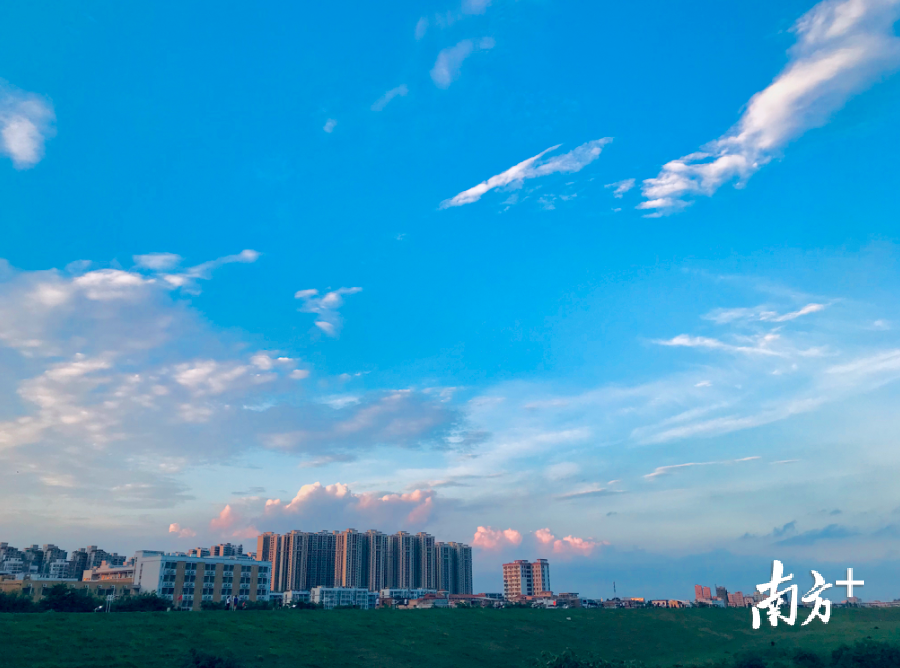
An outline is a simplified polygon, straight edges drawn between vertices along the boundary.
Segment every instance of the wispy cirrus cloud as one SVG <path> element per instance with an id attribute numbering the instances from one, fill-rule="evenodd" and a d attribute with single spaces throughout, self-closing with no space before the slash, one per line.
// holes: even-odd
<path id="1" fill-rule="evenodd" d="M 778 339 L 778 335 L 770 334 L 760 337 L 755 345 L 750 346 L 729 344 L 714 338 L 683 334 L 675 336 L 671 339 L 654 341 L 655 344 L 671 347 L 703 348 L 734 353 L 757 355 L 780 356 L 784 354 L 768 347 L 769 343 Z"/>
<path id="2" fill-rule="evenodd" d="M 406 84 L 402 84 L 384 93 L 372 106 L 371 111 L 381 111 L 396 97 L 402 97 L 407 95 L 409 91 Z"/>
<path id="3" fill-rule="evenodd" d="M 703 316 L 704 319 L 710 320 L 718 324 L 725 324 L 737 321 L 751 321 L 781 323 L 791 321 L 806 315 L 823 311 L 828 305 L 817 303 L 810 303 L 796 310 L 784 313 L 779 313 L 765 307 L 745 308 L 716 309 Z"/>
<path id="4" fill-rule="evenodd" d="M 526 160 L 441 203 L 441 209 L 465 205 L 478 201 L 483 195 L 493 189 L 509 187 L 514 188 L 522 187 L 523 181 L 556 173 L 576 173 L 600 157 L 603 146 L 611 142 L 612 138 L 603 138 L 585 143 L 567 153 L 542 160 L 546 154 L 558 149 L 560 145 L 553 146 Z"/>
<path id="5" fill-rule="evenodd" d="M 606 189 L 613 188 L 613 197 L 620 199 L 635 186 L 636 179 L 632 178 L 627 179 L 604 185 Z"/>
<path id="6" fill-rule="evenodd" d="M 739 188 L 757 171 L 772 160 L 789 142 L 812 128 L 820 126 L 853 95 L 864 90 L 900 64 L 900 40 L 893 32 L 893 26 L 900 14 L 900 0 L 824 0 L 799 19 L 792 29 L 799 39 L 790 52 L 790 62 L 769 86 L 752 97 L 742 117 L 729 132 L 705 146 L 701 150 L 665 164 L 658 175 L 643 182 L 644 201 L 637 207 L 651 212 L 648 216 L 657 217 L 678 211 L 690 205 L 692 196 L 712 196 L 725 182 L 734 181 Z"/>
<path id="7" fill-rule="evenodd" d="M 688 468 L 716 465 L 722 465 L 736 463 L 741 463 L 759 460 L 760 456 L 749 456 L 737 459 L 719 461 L 697 462 L 691 462 L 679 464 L 662 466 L 658 467 L 652 472 L 643 476 L 645 479 L 652 480 L 661 476 L 671 475 L 677 471 Z"/>
<path id="8" fill-rule="evenodd" d="M 33 167 L 44 157 L 44 142 L 55 134 L 54 126 L 55 116 L 52 106 L 47 100 L 38 95 L 22 91 L 0 79 L 0 152 L 10 157 L 16 169 L 27 169 Z"/>
<path id="9" fill-rule="evenodd" d="M 453 25 L 460 20 L 469 16 L 484 15 L 491 4 L 491 0 L 463 0 L 458 9 L 441 12 L 434 14 L 431 18 L 423 16 L 417 21 L 414 33 L 417 41 L 424 38 L 430 26 L 434 25 L 439 28 L 447 28 Z"/>
<path id="10" fill-rule="evenodd" d="M 448 47 L 440 51 L 430 74 L 434 83 L 438 88 L 447 89 L 460 75 L 463 62 L 476 51 L 491 50 L 495 45 L 493 38 L 485 37 L 477 41 L 469 39 L 464 39 L 452 47 Z"/>

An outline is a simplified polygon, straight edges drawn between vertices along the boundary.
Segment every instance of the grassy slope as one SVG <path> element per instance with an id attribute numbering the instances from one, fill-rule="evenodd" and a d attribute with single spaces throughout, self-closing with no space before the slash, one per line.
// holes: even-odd
<path id="1" fill-rule="evenodd" d="M 828 626 L 817 621 L 804 628 L 782 626 L 752 631 L 749 610 L 510 610 L 338 611 L 76 614 L 0 614 L 0 666 L 39 668 L 56 667 L 179 667 L 190 647 L 238 659 L 244 667 L 365 666 L 373 668 L 401 666 L 455 667 L 460 666 L 529 666 L 542 651 L 560 651 L 567 647 L 607 658 L 638 659 L 652 665 L 701 663 L 750 650 L 789 651 L 799 647 L 822 651 L 863 638 L 900 642 L 900 610 L 836 610 Z"/>

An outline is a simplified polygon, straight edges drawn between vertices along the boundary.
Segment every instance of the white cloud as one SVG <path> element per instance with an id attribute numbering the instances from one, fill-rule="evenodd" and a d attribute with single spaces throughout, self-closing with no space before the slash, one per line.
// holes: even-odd
<path id="1" fill-rule="evenodd" d="M 415 28 L 415 37 L 417 41 L 422 39 L 425 35 L 429 26 L 429 22 L 427 18 L 421 17 L 418 21 Z"/>
<path id="2" fill-rule="evenodd" d="M 653 342 L 659 345 L 674 347 L 704 348 L 736 353 L 757 355 L 780 356 L 784 354 L 766 347 L 777 335 L 772 335 L 762 338 L 757 346 L 743 346 L 728 344 L 713 338 L 682 334 L 667 340 L 657 340 Z"/>
<path id="3" fill-rule="evenodd" d="M 735 180 L 740 187 L 759 169 L 772 160 L 785 145 L 808 130 L 821 125 L 854 94 L 862 91 L 900 63 L 900 40 L 893 33 L 893 26 L 900 13 L 900 0 L 827 0 L 815 6 L 793 26 L 799 41 L 790 51 L 790 62 L 769 86 L 752 97 L 742 117 L 730 131 L 701 150 L 665 164 L 658 176 L 644 180 L 643 195 L 647 200 L 637 207 L 652 211 L 651 217 L 673 213 L 689 205 L 691 195 L 711 196 L 724 183 Z"/>
<path id="4" fill-rule="evenodd" d="M 318 315 L 318 320 L 313 324 L 330 337 L 337 337 L 339 333 L 342 323 L 338 310 L 343 304 L 343 296 L 355 294 L 363 290 L 359 286 L 331 291 L 320 297 L 318 290 L 313 289 L 301 290 L 295 293 L 295 298 L 303 300 L 303 304 L 299 311 L 309 313 L 314 313 Z"/>
<path id="5" fill-rule="evenodd" d="M 751 456 L 732 460 L 701 462 L 695 462 L 657 467 L 653 472 L 643 476 L 645 479 L 652 480 L 658 477 L 672 474 L 676 471 L 687 468 L 702 466 L 719 465 L 734 463 L 743 463 L 745 462 L 759 460 L 760 456 Z"/>
<path id="6" fill-rule="evenodd" d="M 483 14 L 486 12 L 491 3 L 491 0 L 463 0 L 461 8 L 461 11 L 466 14 L 478 15 Z"/>
<path id="7" fill-rule="evenodd" d="M 615 198 L 621 199 L 624 195 L 634 187 L 636 180 L 631 178 L 604 185 L 605 188 L 614 188 L 613 194 Z"/>
<path id="8" fill-rule="evenodd" d="M 88 299 L 99 300 L 125 299 L 133 296 L 135 291 L 154 282 L 153 279 L 146 279 L 138 274 L 114 269 L 101 269 L 81 275 L 73 280 L 74 287 L 82 290 Z"/>
<path id="9" fill-rule="evenodd" d="M 335 128 L 337 124 L 337 119 L 328 118 L 326 122 L 323 127 L 324 132 L 328 133 L 332 133 Z"/>
<path id="10" fill-rule="evenodd" d="M 211 279 L 213 271 L 226 264 L 239 263 L 254 263 L 260 257 L 260 253 L 251 249 L 245 249 L 239 253 L 218 258 L 189 268 L 179 273 L 159 273 L 160 278 L 173 288 L 180 288 L 189 293 L 199 294 L 198 280 L 207 280 Z M 166 253 L 158 253 L 147 256 L 134 256 L 139 266 L 156 271 L 165 271 L 159 265 L 169 263 L 170 268 L 178 264 L 181 258 L 177 255 Z"/>
<path id="11" fill-rule="evenodd" d="M 464 39 L 452 47 L 445 48 L 439 52 L 435 64 L 430 73 L 432 79 L 436 86 L 443 89 L 448 88 L 459 76 L 462 64 L 475 50 L 488 50 L 494 47 L 494 40 L 490 38 L 483 38 L 476 43 L 469 39 Z"/>
<path id="12" fill-rule="evenodd" d="M 844 364 L 832 366 L 826 370 L 827 374 L 853 376 L 858 378 L 886 374 L 893 374 L 900 371 L 900 350 L 890 350 L 873 355 L 865 356 Z"/>
<path id="13" fill-rule="evenodd" d="M 520 532 L 510 528 L 506 530 L 501 530 L 488 526 L 478 526 L 472 540 L 472 545 L 477 548 L 488 550 L 497 550 L 506 547 L 515 547 L 521 544 L 522 540 L 522 536 Z"/>
<path id="14" fill-rule="evenodd" d="M 97 518 L 104 514 L 90 505 L 100 503 L 111 509 L 170 507 L 191 498 L 183 469 L 229 464 L 246 452 L 264 448 L 280 439 L 284 452 L 315 456 L 347 457 L 360 448 L 442 444 L 457 417 L 453 408 L 419 392 L 362 393 L 358 404 L 336 412 L 307 395 L 314 388 L 298 388 L 298 380 L 309 375 L 296 358 L 244 347 L 232 333 L 220 334 L 157 273 L 103 269 L 76 275 L 62 271 L 18 271 L 4 265 L 0 285 L 0 395 L 9 398 L 0 420 L 0 507 L 39 508 L 50 494 L 70 512 Z M 317 298 L 323 316 L 339 306 L 341 293 Z M 221 261 L 251 261 L 256 254 L 246 252 Z M 218 261 L 190 272 L 206 277 Z M 106 518 L 115 525 L 114 512 Z"/>
<path id="15" fill-rule="evenodd" d="M 257 519 L 256 523 L 276 524 L 285 526 L 303 519 L 320 522 L 324 525 L 353 526 L 363 522 L 369 522 L 371 526 L 409 527 L 427 524 L 436 506 L 436 492 L 429 490 L 417 490 L 407 493 L 354 493 L 348 485 L 340 483 L 326 485 L 316 482 L 301 487 L 290 502 L 284 503 L 279 499 L 268 499 L 265 504 L 263 517 Z"/>
<path id="16" fill-rule="evenodd" d="M 554 554 L 588 556 L 595 550 L 605 545 L 610 545 L 605 541 L 598 541 L 588 538 L 582 538 L 570 535 L 558 540 L 549 528 L 544 528 L 534 531 L 534 537 L 539 545 L 551 546 Z"/>
<path id="17" fill-rule="evenodd" d="M 382 111 L 394 98 L 399 96 L 402 97 L 408 95 L 408 88 L 406 84 L 402 84 L 388 91 L 383 95 L 372 105 L 371 110 L 374 111 Z"/>
<path id="18" fill-rule="evenodd" d="M 159 271 L 165 271 L 173 268 L 179 264 L 182 259 L 179 255 L 173 253 L 164 252 L 160 253 L 153 253 L 133 256 L 133 260 L 138 267 Z"/>
<path id="19" fill-rule="evenodd" d="M 189 528 L 185 527 L 181 527 L 179 523 L 171 523 L 167 532 L 176 534 L 180 538 L 191 538 L 196 537 L 197 533 L 193 530 Z"/>
<path id="20" fill-rule="evenodd" d="M 416 24 L 415 31 L 415 38 L 417 41 L 424 38 L 430 25 L 434 25 L 440 28 L 447 28 L 468 16 L 481 15 L 485 14 L 492 0 L 464 0 L 458 10 L 452 10 L 436 13 L 431 21 L 426 17 L 421 17 Z"/>
<path id="21" fill-rule="evenodd" d="M 718 324 L 726 324 L 738 321 L 774 322 L 779 323 L 791 321 L 808 314 L 819 312 L 825 309 L 827 305 L 816 303 L 810 303 L 795 311 L 780 314 L 776 311 L 764 307 L 746 308 L 717 309 L 703 316 L 706 320 L 710 320 Z"/>
<path id="22" fill-rule="evenodd" d="M 11 158 L 16 169 L 27 169 L 37 164 L 43 157 L 45 140 L 54 134 L 53 124 L 55 117 L 52 107 L 48 101 L 37 95 L 21 91 L 0 80 L 0 151 Z"/>
<path id="23" fill-rule="evenodd" d="M 579 171 L 599 157 L 603 146 L 611 141 L 611 137 L 586 142 L 565 154 L 541 161 L 542 157 L 549 152 L 556 150 L 560 145 L 553 146 L 491 178 L 441 203 L 441 209 L 468 204 L 479 200 L 484 194 L 493 189 L 506 187 L 519 188 L 525 180 L 557 173 L 571 173 Z"/>

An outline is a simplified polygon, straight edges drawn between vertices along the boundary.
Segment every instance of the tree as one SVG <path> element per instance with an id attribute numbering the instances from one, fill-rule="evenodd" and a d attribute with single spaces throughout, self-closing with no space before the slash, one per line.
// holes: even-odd
<path id="1" fill-rule="evenodd" d="M 89 590 L 70 588 L 63 584 L 56 584 L 46 591 L 38 606 L 42 610 L 50 610 L 58 612 L 91 612 L 102 606 L 101 601 L 93 596 Z"/>
<path id="2" fill-rule="evenodd" d="M 36 612 L 36 607 L 31 598 L 20 594 L 8 594 L 0 591 L 0 613 L 13 613 Z"/>
<path id="3" fill-rule="evenodd" d="M 888 643 L 863 639 L 852 646 L 842 646 L 832 652 L 832 665 L 838 668 L 892 668 L 900 665 L 900 648 Z"/>

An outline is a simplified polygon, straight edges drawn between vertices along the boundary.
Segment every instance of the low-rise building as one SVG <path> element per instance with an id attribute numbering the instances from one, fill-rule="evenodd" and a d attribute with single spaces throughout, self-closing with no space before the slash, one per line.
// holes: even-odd
<path id="1" fill-rule="evenodd" d="M 173 601 L 174 607 L 187 610 L 199 610 L 203 602 L 259 601 L 268 600 L 270 587 L 271 563 L 228 557 L 192 557 L 184 555 L 153 554 L 136 556 L 134 562 L 135 582 L 141 593 L 153 592 L 162 597 Z"/>
<path id="2" fill-rule="evenodd" d="M 299 603 L 311 603 L 311 596 L 310 591 L 300 590 L 291 591 L 283 592 L 283 601 L 284 605 L 293 605 Z M 270 592 L 270 599 L 273 594 Z"/>
<path id="3" fill-rule="evenodd" d="M 321 605 L 326 609 L 332 609 L 338 607 L 357 607 L 361 609 L 375 609 L 378 604 L 378 594 L 365 588 L 325 587 L 316 587 L 311 590 L 310 602 Z"/>
<path id="4" fill-rule="evenodd" d="M 421 609 L 444 608 L 450 607 L 450 601 L 447 592 L 439 592 L 435 594 L 427 594 L 420 598 L 409 600 L 406 606 L 400 606 L 409 609 Z"/>
<path id="5" fill-rule="evenodd" d="M 379 592 L 381 599 L 390 599 L 394 601 L 403 601 L 421 598 L 429 594 L 436 594 L 438 590 L 419 588 L 415 589 L 407 588 L 389 588 L 383 589 Z"/>
<path id="6" fill-rule="evenodd" d="M 93 595 L 101 598 L 111 595 L 117 598 L 131 595 L 136 593 L 136 588 L 131 580 L 108 581 L 84 581 L 73 579 L 56 579 L 22 574 L 16 579 L 0 580 L 0 592 L 31 597 L 34 602 L 39 602 L 53 586 L 61 584 L 73 589 L 87 589 Z"/>
<path id="7" fill-rule="evenodd" d="M 81 579 L 84 581 L 113 581 L 128 580 L 133 582 L 135 572 L 135 568 L 133 563 L 121 566 L 111 566 L 104 560 L 100 565 L 89 570 L 84 571 Z"/>

